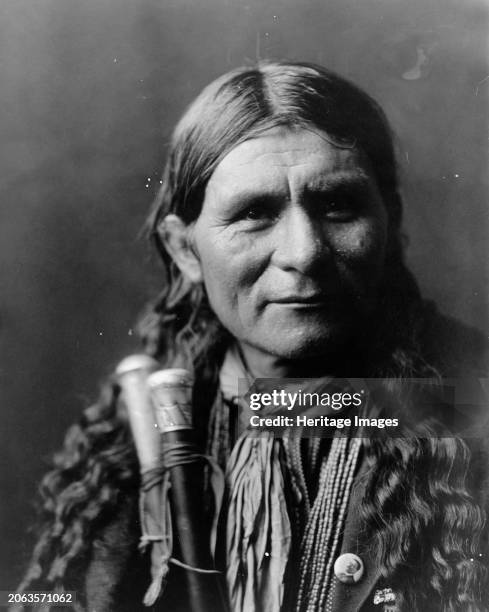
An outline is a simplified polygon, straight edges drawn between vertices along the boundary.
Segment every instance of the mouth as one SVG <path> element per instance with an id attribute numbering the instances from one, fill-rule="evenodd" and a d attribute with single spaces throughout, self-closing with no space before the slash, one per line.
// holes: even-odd
<path id="1" fill-rule="evenodd" d="M 318 308 L 323 307 L 332 300 L 332 296 L 328 296 L 323 293 L 313 293 L 315 294 L 303 295 L 291 295 L 283 297 L 278 297 L 270 301 L 273 303 L 292 307 L 303 308 Z"/>

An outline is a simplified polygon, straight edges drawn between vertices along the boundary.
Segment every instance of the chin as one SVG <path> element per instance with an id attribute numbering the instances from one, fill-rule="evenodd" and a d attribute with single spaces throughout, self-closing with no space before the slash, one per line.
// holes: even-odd
<path id="1" fill-rule="evenodd" d="M 283 359 L 297 361 L 329 356 L 336 351 L 344 351 L 346 346 L 352 338 L 351 326 L 340 326 L 319 330 L 315 333 L 285 332 L 279 334 L 269 342 L 267 347 L 263 346 L 261 348 L 270 354 Z"/>
<path id="2" fill-rule="evenodd" d="M 263 350 L 280 358 L 294 360 L 304 360 L 326 356 L 331 356 L 338 352 L 345 353 L 349 346 L 354 345 L 361 329 L 364 329 L 368 314 L 356 305 L 348 303 L 341 309 L 330 309 L 327 313 L 323 311 L 284 309 L 272 320 L 263 321 L 264 325 L 257 325 L 254 330 L 255 346 L 260 346 Z"/>

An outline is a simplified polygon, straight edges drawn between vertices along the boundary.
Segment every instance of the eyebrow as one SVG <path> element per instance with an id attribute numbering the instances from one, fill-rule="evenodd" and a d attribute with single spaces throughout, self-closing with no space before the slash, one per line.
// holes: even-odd
<path id="1" fill-rule="evenodd" d="M 368 187 L 371 181 L 371 177 L 368 173 L 361 169 L 350 172 L 335 172 L 306 183 L 305 188 L 306 193 L 311 192 L 331 191 L 348 187 L 363 188 Z"/>
<path id="2" fill-rule="evenodd" d="M 360 168 L 353 171 L 344 171 L 332 172 L 325 176 L 318 177 L 307 182 L 303 187 L 301 195 L 327 193 L 350 188 L 357 189 L 366 189 L 370 185 L 371 177 L 367 172 Z M 248 187 L 241 190 L 237 193 L 232 193 L 226 200 L 230 206 L 247 204 L 258 200 L 271 202 L 279 200 L 281 197 L 272 191 L 265 191 L 252 187 Z"/>

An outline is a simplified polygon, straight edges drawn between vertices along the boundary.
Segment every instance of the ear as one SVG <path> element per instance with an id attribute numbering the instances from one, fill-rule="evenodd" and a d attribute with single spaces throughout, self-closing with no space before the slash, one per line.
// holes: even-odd
<path id="1" fill-rule="evenodd" d="M 203 278 L 200 262 L 191 245 L 191 227 L 186 225 L 181 218 L 174 214 L 170 214 L 165 217 L 158 227 L 158 234 L 167 251 L 183 275 L 194 284 L 202 282 Z"/>

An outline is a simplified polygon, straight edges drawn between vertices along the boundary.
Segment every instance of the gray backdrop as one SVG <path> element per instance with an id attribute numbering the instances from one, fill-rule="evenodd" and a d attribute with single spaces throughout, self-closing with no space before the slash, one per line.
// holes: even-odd
<path id="1" fill-rule="evenodd" d="M 488 140 L 487 111 L 489 84 L 487 44 L 489 4 L 480 0 L 38 0 L 0 0 L 1 193 L 1 381 L 3 397 L 1 436 L 1 590 L 15 587 L 32 541 L 25 533 L 34 516 L 34 492 L 52 451 L 60 445 L 63 431 L 96 395 L 98 383 L 121 357 L 136 348 L 132 327 L 139 310 L 158 288 L 158 266 L 138 234 L 158 182 L 169 132 L 183 109 L 205 83 L 230 68 L 262 57 L 300 59 L 322 63 L 359 83 L 383 104 L 398 136 L 406 206 L 406 227 L 410 237 L 409 259 L 425 292 L 445 311 L 487 331 Z"/>

